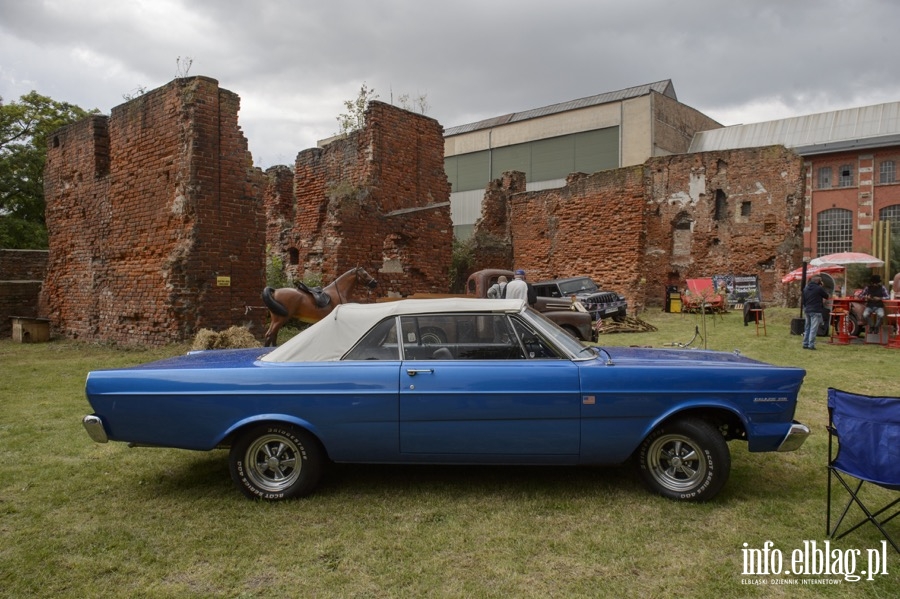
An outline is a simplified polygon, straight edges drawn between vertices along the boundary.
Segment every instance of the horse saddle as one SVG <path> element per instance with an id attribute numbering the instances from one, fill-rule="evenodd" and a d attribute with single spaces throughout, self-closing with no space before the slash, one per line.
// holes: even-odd
<path id="1" fill-rule="evenodd" d="M 309 293 L 312 297 L 317 308 L 325 308 L 330 304 L 332 300 L 330 295 L 323 291 L 322 287 L 317 287 L 311 288 L 301 282 L 296 282 L 295 285 L 299 290 Z"/>

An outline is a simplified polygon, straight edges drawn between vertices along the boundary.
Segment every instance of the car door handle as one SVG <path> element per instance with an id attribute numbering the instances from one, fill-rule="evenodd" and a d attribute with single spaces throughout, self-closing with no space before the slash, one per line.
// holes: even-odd
<path id="1" fill-rule="evenodd" d="M 407 369 L 407 374 L 410 376 L 415 376 L 416 374 L 423 373 L 427 373 L 431 374 L 435 371 L 432 369 Z"/>

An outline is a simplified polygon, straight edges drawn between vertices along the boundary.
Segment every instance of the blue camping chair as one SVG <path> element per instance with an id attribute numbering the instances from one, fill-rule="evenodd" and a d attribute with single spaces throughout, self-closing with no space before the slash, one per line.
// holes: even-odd
<path id="1" fill-rule="evenodd" d="M 888 542 L 900 553 L 900 548 L 883 525 L 900 514 L 900 509 L 889 513 L 900 501 L 900 496 L 880 508 L 866 506 L 860 492 L 865 482 L 892 491 L 900 491 L 900 397 L 874 397 L 828 388 L 829 434 L 828 487 L 826 532 L 830 538 L 839 539 L 868 522 L 876 526 Z M 832 495 L 840 494 L 840 487 L 831 484 L 834 478 L 850 495 L 833 529 L 831 525 Z M 865 518 L 838 535 L 837 532 L 854 503 L 865 513 Z M 882 492 L 880 500 L 866 499 L 878 505 L 886 501 Z"/>

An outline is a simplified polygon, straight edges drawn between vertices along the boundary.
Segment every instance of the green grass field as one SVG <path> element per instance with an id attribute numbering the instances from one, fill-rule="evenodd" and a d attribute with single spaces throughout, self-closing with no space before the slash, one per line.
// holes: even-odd
<path id="1" fill-rule="evenodd" d="M 273 504 L 248 501 L 231 484 L 225 450 L 204 453 L 92 443 L 79 422 L 90 409 L 83 395 L 84 376 L 92 369 L 130 365 L 184 352 L 186 345 L 143 351 L 62 341 L 27 346 L 0 340 L 0 597 L 335 597 L 694 597 L 900 597 L 900 557 L 889 547 L 887 575 L 839 584 L 803 584 L 825 576 L 750 576 L 742 574 L 744 545 L 759 550 L 770 540 L 789 566 L 791 553 L 813 540 L 821 547 L 825 539 L 826 389 L 830 386 L 863 393 L 900 395 L 900 351 L 874 346 L 833 346 L 820 339 L 818 352 L 803 351 L 789 327 L 798 310 L 767 309 L 767 336 L 757 336 L 754 326 L 744 327 L 739 311 L 705 320 L 705 342 L 710 349 L 736 350 L 756 359 L 808 369 L 796 418 L 812 427 L 813 434 L 798 452 L 750 454 L 741 442 L 732 442 L 733 470 L 724 491 L 710 504 L 679 504 L 647 493 L 630 468 L 521 468 L 332 466 L 317 493 L 307 499 Z M 602 335 L 600 344 L 654 346 L 689 340 L 700 317 L 649 311 L 642 316 L 660 329 L 654 333 Z M 843 553 L 879 547 L 881 538 L 868 526 L 831 545 Z M 890 525 L 900 536 L 900 520 Z"/>

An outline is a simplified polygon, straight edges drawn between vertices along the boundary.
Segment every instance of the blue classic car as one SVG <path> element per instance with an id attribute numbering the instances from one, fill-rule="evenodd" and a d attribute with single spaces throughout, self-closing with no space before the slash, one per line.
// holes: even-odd
<path id="1" fill-rule="evenodd" d="M 614 465 L 635 458 L 644 481 L 653 491 L 677 500 L 707 500 L 719 493 L 731 469 L 728 439 L 745 440 L 751 451 L 791 451 L 801 446 L 810 429 L 792 420 L 804 370 L 773 366 L 735 354 L 694 350 L 587 347 L 519 300 L 423 299 L 361 305 L 347 303 L 279 348 L 202 351 L 126 369 L 93 371 L 87 376 L 86 393 L 94 412 L 82 421 L 93 440 L 200 450 L 230 447 L 230 472 L 236 484 L 247 497 L 274 500 L 303 496 L 313 491 L 327 463 Z"/>

